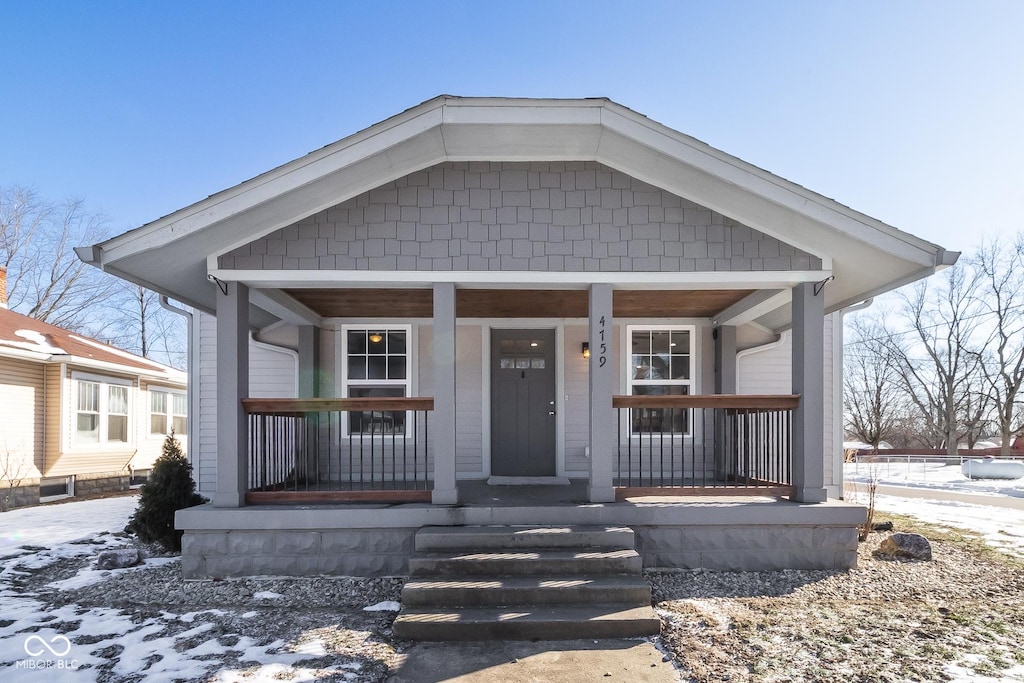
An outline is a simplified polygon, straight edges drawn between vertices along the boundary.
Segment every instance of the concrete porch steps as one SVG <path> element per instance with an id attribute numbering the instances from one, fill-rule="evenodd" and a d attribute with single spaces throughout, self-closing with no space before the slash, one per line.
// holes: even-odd
<path id="1" fill-rule="evenodd" d="M 464 527 L 425 527 L 416 534 L 416 554 L 409 563 L 411 577 L 403 589 L 401 611 L 393 626 L 397 637 L 420 640 L 561 639 L 631 637 L 658 634 L 661 623 L 651 607 L 651 587 L 641 576 L 642 562 L 635 550 L 632 530 L 626 527 L 551 526 L 468 526 Z"/>
<path id="2" fill-rule="evenodd" d="M 651 607 L 615 607 L 605 604 L 589 606 L 543 606 L 535 607 L 432 609 L 403 609 L 394 625 L 394 632 L 398 637 L 414 640 L 444 641 L 517 640 L 572 640 L 592 638 L 627 638 L 654 635 L 660 632 L 660 622 Z"/>
<path id="3" fill-rule="evenodd" d="M 543 604 L 584 605 L 602 602 L 643 605 L 651 602 L 651 585 L 639 576 L 611 575 L 594 577 L 499 577 L 488 579 L 412 579 L 406 582 L 402 595 L 402 605 L 413 607 L 463 605 L 492 606 Z"/>

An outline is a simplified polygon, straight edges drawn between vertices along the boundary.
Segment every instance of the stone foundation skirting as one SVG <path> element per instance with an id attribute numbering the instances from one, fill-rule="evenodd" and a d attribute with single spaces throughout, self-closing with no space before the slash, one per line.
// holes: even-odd
<path id="1" fill-rule="evenodd" d="M 392 576 L 408 574 L 408 559 L 412 554 L 416 528 L 391 529 L 224 531 L 194 532 L 183 535 L 182 567 L 184 579 L 256 576 Z"/>
<path id="2" fill-rule="evenodd" d="M 278 576 L 378 576 L 407 574 L 416 531 L 423 526 L 494 525 L 624 525 L 635 529 L 637 549 L 646 568 L 746 571 L 789 569 L 846 569 L 857 565 L 857 526 L 867 517 L 864 507 L 836 501 L 818 504 L 804 504 L 785 501 L 698 501 L 681 503 L 577 505 L 522 507 L 469 507 L 410 504 L 386 506 L 254 506 L 219 509 L 207 504 L 177 512 L 176 527 L 184 530 L 182 564 L 185 578 L 202 579 L 265 575 Z"/>

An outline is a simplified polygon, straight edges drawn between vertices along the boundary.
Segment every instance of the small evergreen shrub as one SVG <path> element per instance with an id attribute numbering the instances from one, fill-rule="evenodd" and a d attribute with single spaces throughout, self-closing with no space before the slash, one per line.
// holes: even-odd
<path id="1" fill-rule="evenodd" d="M 164 441 L 161 454 L 156 460 L 148 481 L 142 486 L 139 504 L 126 527 L 127 532 L 135 534 L 143 541 L 148 543 L 157 542 L 167 550 L 180 551 L 183 532 L 174 529 L 174 515 L 177 510 L 201 504 L 207 501 L 196 492 L 196 487 L 191 475 L 192 469 L 172 431 Z"/>

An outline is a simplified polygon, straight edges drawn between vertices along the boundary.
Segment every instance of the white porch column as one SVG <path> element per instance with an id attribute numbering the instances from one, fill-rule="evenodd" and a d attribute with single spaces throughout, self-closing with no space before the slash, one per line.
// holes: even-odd
<path id="1" fill-rule="evenodd" d="M 434 482 L 432 496 L 432 504 L 456 504 L 458 499 L 456 484 L 456 436 L 455 413 L 456 389 L 456 336 L 455 283 L 438 283 L 433 286 L 433 316 L 434 408 L 430 433 L 433 439 L 434 463 Z"/>
<path id="2" fill-rule="evenodd" d="M 216 303 L 217 440 L 217 481 L 212 503 L 215 507 L 238 507 L 243 506 L 247 487 L 247 421 L 240 401 L 248 396 L 249 386 L 248 376 L 249 356 L 248 334 L 249 322 L 249 291 L 246 285 L 239 283 L 226 283 L 227 294 L 218 291 Z"/>
<path id="3" fill-rule="evenodd" d="M 612 397 L 615 393 L 616 383 L 613 345 L 612 288 L 610 284 L 593 284 L 590 289 L 589 302 L 589 341 L 591 352 L 589 363 L 589 419 L 590 475 L 588 493 L 589 502 L 614 502 L 613 469 L 616 446 L 616 412 L 612 405 Z"/>
<path id="4" fill-rule="evenodd" d="M 793 326 L 792 365 L 792 391 L 801 396 L 798 407 L 793 414 L 793 483 L 795 490 L 794 500 L 811 503 L 826 501 L 827 494 L 824 484 L 824 456 L 823 452 L 824 422 L 824 297 L 822 293 L 814 294 L 815 283 L 803 283 L 793 288 L 792 301 Z"/>

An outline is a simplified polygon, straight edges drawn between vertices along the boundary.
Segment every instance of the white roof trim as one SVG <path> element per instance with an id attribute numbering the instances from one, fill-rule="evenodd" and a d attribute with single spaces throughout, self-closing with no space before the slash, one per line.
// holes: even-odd
<path id="1" fill-rule="evenodd" d="M 822 270 L 794 271 L 691 272 L 545 272 L 523 271 L 362 271 L 340 270 L 233 270 L 215 269 L 209 274 L 225 282 L 241 282 L 253 288 L 388 287 L 425 287 L 437 283 L 453 283 L 464 287 L 487 288 L 515 287 L 520 288 L 584 288 L 592 284 L 608 284 L 627 289 L 784 289 L 806 282 L 820 282 L 832 273 Z"/>

